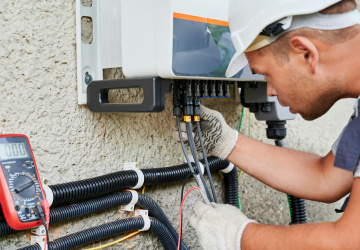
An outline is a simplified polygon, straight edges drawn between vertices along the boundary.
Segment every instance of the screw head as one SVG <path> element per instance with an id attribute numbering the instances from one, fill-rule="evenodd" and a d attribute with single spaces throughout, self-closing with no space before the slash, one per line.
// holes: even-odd
<path id="1" fill-rule="evenodd" d="M 91 75 L 90 74 L 86 74 L 85 77 L 85 83 L 88 85 L 93 79 Z"/>

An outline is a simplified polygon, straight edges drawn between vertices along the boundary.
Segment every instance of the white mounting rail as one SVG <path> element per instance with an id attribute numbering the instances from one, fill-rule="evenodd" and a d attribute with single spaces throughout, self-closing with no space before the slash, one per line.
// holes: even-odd
<path id="1" fill-rule="evenodd" d="M 78 93 L 78 104 L 87 104 L 87 96 L 86 92 L 88 80 L 103 80 L 103 69 L 108 68 L 122 67 L 121 56 L 120 5 L 121 0 L 92 0 L 92 7 L 85 7 L 81 4 L 81 0 L 76 0 L 76 32 L 77 54 L 77 71 Z M 81 21 L 82 17 L 89 17 L 92 19 L 93 27 L 93 40 L 90 45 L 83 43 L 81 37 Z"/>

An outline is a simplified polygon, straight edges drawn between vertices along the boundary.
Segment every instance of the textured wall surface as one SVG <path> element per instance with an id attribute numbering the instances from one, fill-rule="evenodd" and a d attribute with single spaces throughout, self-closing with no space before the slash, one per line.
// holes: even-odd
<path id="1" fill-rule="evenodd" d="M 120 170 L 124 162 L 138 161 L 142 168 L 153 168 L 181 164 L 183 158 L 180 145 L 174 143 L 171 137 L 173 124 L 171 103 L 173 98 L 170 93 L 166 95 L 166 107 L 163 113 L 149 114 L 93 114 L 86 107 L 77 105 L 75 18 L 75 1 L 71 0 L 56 1 L 0 0 L 0 134 L 11 133 L 23 133 L 29 137 L 33 148 L 41 177 L 48 179 L 50 184 L 56 184 L 93 177 Z M 339 101 L 324 117 L 309 123 L 300 117 L 287 123 L 288 130 L 287 147 L 325 155 L 349 118 L 354 100 Z M 286 196 L 244 174 L 239 181 L 239 189 L 244 213 L 259 222 L 282 225 L 289 224 L 289 215 Z M 100 224 L 129 216 L 116 208 L 69 222 L 56 224 L 51 227 L 50 234 L 52 240 Z M 181 183 L 147 188 L 146 193 L 157 201 L 177 229 L 178 226 L 179 202 Z M 204 104 L 223 113 L 227 122 L 236 129 L 239 123 L 241 105 L 233 98 L 207 99 Z M 307 202 L 309 222 L 334 221 L 339 217 L 333 212 L 340 204 L 325 204 L 314 202 Z M 161 249 L 161 242 L 147 231 L 111 248 L 116 249 Z M 198 197 L 195 193 L 190 195 L 184 208 L 184 240 L 191 249 L 200 249 L 194 230 L 189 225 L 192 205 Z M 30 244 L 30 232 L 26 231 L 0 239 L 0 249 L 12 249 Z M 251 125 L 252 137 L 263 142 L 274 144 L 265 138 L 265 123 L 256 121 L 251 115 Z M 218 174 L 213 174 L 218 195 L 223 200 L 222 180 Z M 118 69 L 105 72 L 105 78 L 109 79 L 122 77 L 122 72 Z M 247 111 L 241 133 L 248 134 L 248 115 Z M 95 246 L 114 240 L 114 238 L 90 245 Z M 127 96 L 135 95 L 130 91 Z M 188 188 L 194 184 L 190 182 Z"/>

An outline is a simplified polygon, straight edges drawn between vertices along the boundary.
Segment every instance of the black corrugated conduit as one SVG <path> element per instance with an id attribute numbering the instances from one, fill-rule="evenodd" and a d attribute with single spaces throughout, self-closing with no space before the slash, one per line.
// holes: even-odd
<path id="1" fill-rule="evenodd" d="M 137 230 L 141 230 L 144 226 L 144 221 L 141 216 L 137 216 L 112 222 L 102 225 L 84 230 L 49 242 L 48 249 L 51 250 L 66 250 L 71 249 L 100 240 L 125 232 Z M 149 230 L 156 234 L 160 240 L 165 250 L 173 250 L 177 248 L 177 244 L 165 226 L 161 222 L 154 218 L 149 217 L 151 224 Z M 22 250 L 41 250 L 41 248 L 38 244 L 26 247 L 20 249 Z"/>
<path id="2" fill-rule="evenodd" d="M 122 205 L 129 204 L 132 199 L 132 194 L 128 191 L 124 191 L 126 192 L 112 194 L 101 197 L 95 198 L 91 200 L 80 202 L 79 203 L 51 209 L 50 214 L 50 224 L 61 222 L 102 211 L 105 210 Z M 149 197 L 143 194 L 138 194 L 138 200 L 137 204 L 141 207 L 148 210 L 150 216 L 154 217 L 164 224 L 175 241 L 178 242 L 178 235 L 163 211 L 155 201 Z M 6 222 L 7 221 L 0 221 L 0 232 L 2 236 L 3 236 L 19 232 L 10 228 Z M 182 241 L 181 249 L 185 250 L 188 249 Z"/>
<path id="3" fill-rule="evenodd" d="M 124 193 L 116 194 L 89 201 L 58 208 L 52 208 L 50 212 L 50 223 L 54 223 L 71 219 L 104 210 L 101 207 L 111 208 L 123 204 L 128 204 L 131 199 L 131 195 L 128 191 Z M 153 169 L 149 169 L 144 173 L 146 185 L 150 186 L 178 181 L 185 179 L 189 172 L 187 164 L 177 166 Z M 231 172 L 223 174 L 225 182 L 225 199 L 226 203 L 238 207 L 238 186 L 237 171 L 235 167 Z M 88 180 L 83 180 L 72 183 L 68 183 L 52 186 L 52 190 L 57 190 L 61 195 L 63 197 L 72 193 L 71 197 L 78 197 L 79 199 L 83 199 L 81 196 L 77 195 L 76 191 L 81 183 Z M 209 164 L 211 172 L 216 170 L 228 168 L 229 162 L 215 157 L 208 157 Z M 0 221 L 0 237 L 1 237 L 19 232 L 10 228 L 5 221 Z M 177 235 L 175 231 L 170 228 L 170 223 L 151 213 L 155 211 L 149 208 L 151 215 L 159 219 L 167 225 L 172 235 Z M 105 182 L 101 182 L 102 184 L 95 185 L 93 180 L 101 177 L 89 179 L 91 184 L 99 188 L 107 184 Z M 145 199 L 141 199 L 142 195 L 139 194 L 139 205 L 146 208 Z M 54 193 L 54 201 L 59 198 L 56 198 Z M 72 189 L 68 189 L 65 187 L 73 187 Z M 136 180 L 138 176 L 134 173 Z M 133 171 L 122 171 L 125 172 L 135 172 Z M 135 180 L 133 185 L 137 185 Z M 86 192 L 84 196 L 88 196 Z M 65 190 L 72 190 L 70 191 L 62 191 Z M 152 202 L 157 205 L 153 200 Z M 112 190 L 115 187 L 111 187 Z"/>
<path id="4" fill-rule="evenodd" d="M 288 196 L 289 200 L 289 204 L 291 213 L 291 223 L 289 224 L 302 224 L 307 222 L 305 200 L 291 195 Z"/>
<path id="5" fill-rule="evenodd" d="M 288 194 L 290 212 L 291 222 L 290 224 L 302 224 L 307 222 L 306 213 L 306 209 L 305 200 Z M 285 147 L 285 144 L 283 140 L 276 140 L 275 142 L 276 146 L 283 147 Z"/>
<path id="6" fill-rule="evenodd" d="M 15 230 L 9 227 L 9 225 L 5 222 L 7 221 L 3 220 L 1 221 L 0 222 L 0 237 L 2 237 L 13 234 L 19 232 L 21 232 L 16 230 Z"/>
<path id="7" fill-rule="evenodd" d="M 224 177 L 225 189 L 225 197 L 226 203 L 232 205 L 236 207 L 239 207 L 238 190 L 238 172 L 236 167 L 235 167 L 228 173 L 223 173 Z"/>
<path id="8" fill-rule="evenodd" d="M 146 196 L 142 194 L 139 194 L 139 198 L 138 203 L 137 203 L 140 207 L 145 208 L 149 211 L 149 215 L 157 219 L 164 224 L 165 228 L 166 227 L 177 244 L 178 240 L 178 233 L 177 233 L 172 225 L 163 211 L 155 201 L 149 197 Z M 182 240 L 181 243 L 181 249 L 183 250 L 187 250 L 189 249 Z"/>
<path id="9" fill-rule="evenodd" d="M 53 205 L 57 205 L 84 200 L 124 189 L 133 187 L 137 184 L 138 178 L 137 173 L 131 169 L 126 171 L 121 171 L 89 179 L 49 186 L 53 192 L 54 198 Z M 183 180 L 190 174 L 190 170 L 187 164 L 177 165 L 178 166 L 150 169 L 142 169 L 144 176 L 144 182 L 143 186 L 150 186 L 175 182 Z M 218 171 L 227 167 L 229 163 L 227 160 L 223 160 L 216 157 L 210 156 L 208 158 L 209 166 L 211 171 Z M 193 164 L 194 169 L 198 171 L 197 166 Z M 204 164 L 204 160 L 200 161 Z"/>
<path id="10" fill-rule="evenodd" d="M 72 202 L 82 200 L 101 195 L 118 190 L 135 186 L 137 183 L 137 175 L 135 171 L 123 171 L 85 180 L 56 185 L 50 186 L 54 194 L 54 204 L 59 204 Z M 68 206 L 51 209 L 51 216 L 50 223 L 66 220 L 103 210 L 101 207 L 106 206 L 115 206 L 112 199 L 114 196 L 110 195 L 108 196 Z M 144 182 L 143 186 L 150 186 L 180 181 L 186 178 L 186 176 L 191 173 L 186 163 L 178 166 L 141 170 L 144 174 Z M 178 235 L 170 223 L 161 209 L 153 209 L 158 206 L 155 201 L 145 196 L 139 194 L 139 205 L 149 210 L 149 214 L 161 220 L 165 225 L 176 244 Z M 238 207 L 238 193 L 236 167 L 232 171 L 224 174 L 225 181 L 226 203 L 233 205 Z M 210 156 L 208 159 L 210 170 L 215 171 L 225 169 L 229 166 L 229 161 Z M 4 221 L 0 223 L 0 237 L 14 233 L 19 232 L 11 229 Z M 128 191 L 120 194 L 112 194 L 115 195 L 122 195 L 119 202 L 127 204 L 131 201 L 131 195 Z M 182 250 L 187 248 L 182 241 Z M 96 202 L 91 205 L 86 202 Z M 198 171 L 197 167 L 193 164 L 196 171 Z M 200 161 L 204 164 L 204 159 Z"/>

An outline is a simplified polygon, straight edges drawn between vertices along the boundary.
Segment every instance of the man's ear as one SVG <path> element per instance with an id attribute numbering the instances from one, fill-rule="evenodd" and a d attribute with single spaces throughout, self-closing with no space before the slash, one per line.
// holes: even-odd
<path id="1" fill-rule="evenodd" d="M 315 73 L 319 60 L 319 52 L 313 42 L 306 38 L 301 36 L 294 36 L 290 41 L 290 51 L 294 56 L 300 60 L 299 62 L 300 64 L 304 63 L 307 64 L 311 72 L 311 73 Z"/>

